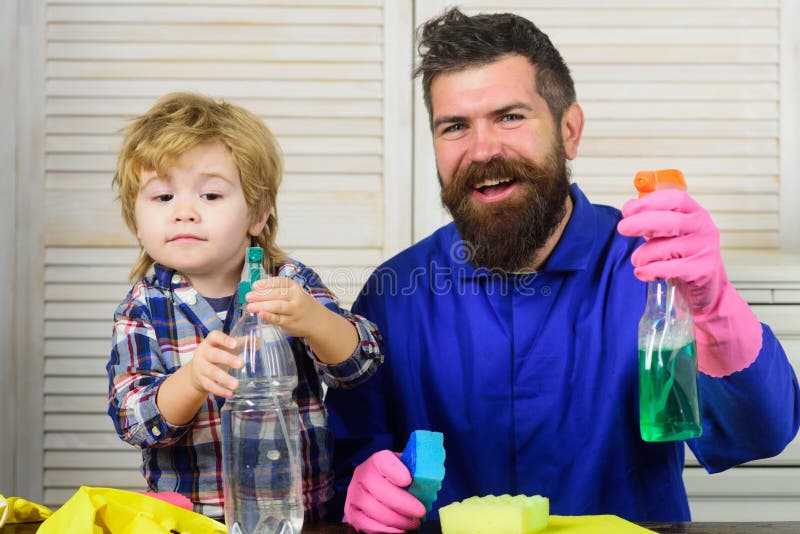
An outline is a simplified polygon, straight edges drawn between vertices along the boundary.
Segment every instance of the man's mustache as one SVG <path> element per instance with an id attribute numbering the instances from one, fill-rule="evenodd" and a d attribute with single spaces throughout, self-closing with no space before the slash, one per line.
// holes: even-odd
<path id="1" fill-rule="evenodd" d="M 468 166 L 456 172 L 453 177 L 452 185 L 461 189 L 472 189 L 476 186 L 488 180 L 495 180 L 510 179 L 520 181 L 535 181 L 548 180 L 549 176 L 542 167 L 532 162 L 522 159 L 494 158 L 485 162 L 473 162 Z"/>

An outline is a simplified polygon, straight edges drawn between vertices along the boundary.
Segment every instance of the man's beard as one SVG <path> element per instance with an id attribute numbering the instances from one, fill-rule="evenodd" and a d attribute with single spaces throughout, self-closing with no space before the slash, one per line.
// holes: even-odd
<path id="1" fill-rule="evenodd" d="M 509 160 L 496 158 L 484 163 L 474 162 L 468 167 L 456 173 L 450 183 L 442 187 L 441 195 L 442 201 L 451 214 L 470 255 L 470 261 L 474 266 L 509 272 L 532 271 L 535 254 L 542 248 L 566 215 L 566 200 L 569 193 L 569 177 L 563 145 L 559 144 L 548 156 L 542 167 L 526 160 Z M 489 179 L 505 180 L 509 178 L 516 180 L 519 191 L 514 192 L 511 198 L 492 203 L 482 203 L 473 198 L 473 187 Z"/>

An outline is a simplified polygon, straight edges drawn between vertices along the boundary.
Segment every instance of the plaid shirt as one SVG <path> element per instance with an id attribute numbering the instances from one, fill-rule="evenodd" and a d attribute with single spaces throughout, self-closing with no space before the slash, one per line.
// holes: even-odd
<path id="1" fill-rule="evenodd" d="M 228 333 L 240 314 L 238 298 L 234 296 L 224 323 L 201 295 L 191 287 L 187 278 L 174 270 L 155 264 L 155 273 L 136 283 L 116 311 L 110 360 L 106 367 L 109 377 L 109 412 L 120 438 L 142 450 L 142 471 L 150 491 L 175 491 L 191 498 L 196 511 L 212 517 L 223 517 L 223 496 L 220 411 L 225 399 L 209 394 L 192 422 L 177 426 L 170 424 L 161 415 L 155 403 L 158 387 L 169 375 L 191 360 L 196 347 L 214 329 Z M 277 267 L 277 275 L 294 280 L 319 302 L 352 322 L 358 330 L 359 344 L 354 354 L 347 360 L 337 365 L 326 365 L 317 360 L 307 342 L 301 338 L 290 338 L 298 372 L 297 402 L 299 406 L 302 454 L 303 493 L 307 519 L 315 519 L 324 511 L 322 505 L 333 496 L 332 438 L 326 426 L 327 412 L 322 402 L 323 394 L 322 382 L 331 387 L 352 387 L 368 379 L 383 360 L 380 333 L 372 323 L 340 308 L 334 295 L 327 289 L 314 271 L 293 260 L 287 260 Z"/>

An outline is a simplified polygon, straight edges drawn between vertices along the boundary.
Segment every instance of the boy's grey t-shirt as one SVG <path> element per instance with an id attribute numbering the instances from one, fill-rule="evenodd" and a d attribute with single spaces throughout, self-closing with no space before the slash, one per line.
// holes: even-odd
<path id="1" fill-rule="evenodd" d="M 208 297 L 204 297 L 214 311 L 220 319 L 224 322 L 228 312 L 231 302 L 233 295 L 228 295 L 230 296 L 214 298 Z"/>

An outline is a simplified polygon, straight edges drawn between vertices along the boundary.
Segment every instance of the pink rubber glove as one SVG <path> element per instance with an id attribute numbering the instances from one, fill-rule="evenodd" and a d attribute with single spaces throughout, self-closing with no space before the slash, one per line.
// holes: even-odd
<path id="1" fill-rule="evenodd" d="M 720 254 L 719 231 L 706 211 L 684 191 L 674 190 L 655 191 L 642 198 L 628 201 L 622 208 L 623 220 L 618 223 L 617 229 L 622 235 L 644 237 L 646 241 L 632 255 L 635 276 L 641 280 L 672 279 L 677 281 L 687 299 L 694 318 L 699 370 L 713 377 L 726 376 L 746 368 L 756 359 L 762 345 L 762 327 L 752 311 L 728 280 Z"/>
<path id="2" fill-rule="evenodd" d="M 164 501 L 188 510 L 193 512 L 193 505 L 191 501 L 183 495 L 176 492 L 156 492 L 149 491 L 141 493 Z"/>
<path id="3" fill-rule="evenodd" d="M 393 533 L 398 534 L 419 528 L 421 519 L 425 514 L 425 506 L 405 489 L 412 483 L 411 474 L 396 454 L 388 450 L 383 450 L 375 453 L 355 469 L 346 497 L 343 522 L 348 523 L 359 531 L 367 533 Z"/>

